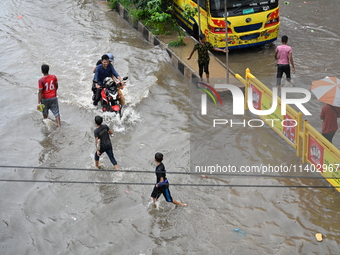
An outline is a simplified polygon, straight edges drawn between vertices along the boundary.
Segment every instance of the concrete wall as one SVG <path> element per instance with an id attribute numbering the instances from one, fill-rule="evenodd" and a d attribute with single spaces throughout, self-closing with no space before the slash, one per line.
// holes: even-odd
<path id="1" fill-rule="evenodd" d="M 141 22 L 137 21 L 133 21 L 129 14 L 129 11 L 124 8 L 124 6 L 119 3 L 117 3 L 116 10 L 119 14 L 121 16 L 128 22 L 138 31 L 142 34 L 143 38 L 152 44 L 156 46 L 160 46 L 163 50 L 166 50 L 169 56 L 174 67 L 178 69 L 183 75 L 192 81 L 192 79 L 199 79 L 199 75 L 182 61 L 175 53 L 175 52 L 168 48 L 168 45 L 163 42 L 156 36 L 149 31 Z"/>

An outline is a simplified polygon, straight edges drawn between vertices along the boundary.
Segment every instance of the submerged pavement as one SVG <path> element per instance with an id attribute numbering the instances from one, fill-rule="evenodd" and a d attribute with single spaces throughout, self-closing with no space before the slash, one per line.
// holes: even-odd
<path id="1" fill-rule="evenodd" d="M 173 37 L 165 36 L 156 36 L 149 31 L 141 22 L 137 21 L 133 21 L 128 12 L 120 3 L 117 3 L 116 11 L 137 30 L 141 33 L 144 38 L 145 39 L 154 45 L 159 45 L 163 49 L 167 51 L 172 61 L 173 66 L 179 70 L 184 76 L 188 78 L 193 82 L 199 80 L 198 70 L 197 55 L 197 51 L 193 54 L 191 59 L 187 61 L 186 57 L 189 56 L 194 46 L 198 42 L 193 37 L 189 36 L 185 36 L 184 40 L 186 44 L 185 46 L 175 47 L 169 47 L 168 44 L 170 41 L 177 40 Z M 210 79 L 210 85 L 214 86 L 214 83 L 224 84 L 227 83 L 227 72 L 226 63 L 222 63 L 220 60 L 210 53 L 210 61 L 209 65 Z M 236 75 L 229 68 L 229 84 L 235 85 L 241 88 L 245 87 L 243 83 L 238 79 L 234 76 Z M 203 77 L 204 82 L 206 82 L 206 77 L 204 72 Z M 216 52 L 218 54 L 224 54 L 226 53 Z"/>

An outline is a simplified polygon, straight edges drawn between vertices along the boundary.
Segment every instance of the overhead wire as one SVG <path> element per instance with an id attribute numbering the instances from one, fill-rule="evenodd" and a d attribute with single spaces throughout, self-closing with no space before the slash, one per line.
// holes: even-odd
<path id="1" fill-rule="evenodd" d="M 216 187 L 233 187 L 238 188 L 236 187 L 269 188 L 340 188 L 340 186 L 320 185 L 304 185 L 306 186 L 300 185 L 265 185 L 243 184 L 205 184 L 191 183 L 187 184 L 179 183 L 171 183 L 171 186 L 183 186 Z M 148 186 L 155 185 L 155 183 L 146 183 L 124 182 L 119 182 L 97 181 L 70 181 L 64 180 L 66 181 L 52 180 L 30 180 L 8 179 L 0 179 L 0 182 L 11 182 L 34 183 L 48 183 L 71 184 L 86 184 L 109 185 L 139 185 Z"/>
<path id="2" fill-rule="evenodd" d="M 246 184 L 213 184 L 191 183 L 171 183 L 172 186 L 184 186 L 217 187 L 234 187 L 269 188 L 340 188 L 340 186 L 324 185 L 268 185 Z M 154 183 L 127 182 L 91 181 L 79 181 L 57 180 L 45 180 L 11 179 L 0 179 L 0 182 L 34 183 L 48 183 L 71 184 L 81 184 L 114 185 L 143 185 L 147 186 L 154 185 Z M 155 173 L 155 171 L 137 170 L 113 170 L 99 169 L 77 168 L 51 167 L 45 167 L 37 166 L 39 167 L 27 166 L 8 166 L 0 165 L 0 168 L 23 169 L 30 169 L 53 170 L 76 171 L 85 171 L 108 172 L 116 172 L 139 173 Z M 264 175 L 231 173 L 215 173 L 209 175 L 210 177 L 217 176 L 247 177 L 276 178 L 313 179 L 340 179 L 335 177 L 298 176 L 290 175 Z M 165 173 L 171 174 L 198 175 L 202 175 L 202 173 L 196 172 L 167 172 Z M 205 175 L 203 177 L 209 177 Z"/>
<path id="3" fill-rule="evenodd" d="M 260 178 L 258 177 L 265 178 L 286 178 L 291 179 L 289 178 L 302 179 L 339 179 L 338 177 L 334 177 L 312 176 L 290 175 L 278 175 L 260 174 L 262 175 L 256 174 L 232 173 L 227 172 L 223 173 L 196 172 L 184 172 L 166 171 L 167 174 L 191 175 L 198 175 L 221 176 L 244 177 Z M 70 171 L 83 171 L 106 172 L 116 172 L 139 173 L 152 173 L 152 174 L 156 173 L 155 171 L 141 170 L 121 169 L 117 170 L 109 169 L 104 169 L 82 168 L 77 168 L 55 167 L 45 167 L 37 166 L 39 167 L 29 166 L 8 166 L 0 165 L 0 168 L 26 169 L 39 169 L 43 170 L 45 169 L 49 170 Z M 260 171 L 253 173 L 262 173 Z M 315 172 L 309 171 L 313 174 Z"/>

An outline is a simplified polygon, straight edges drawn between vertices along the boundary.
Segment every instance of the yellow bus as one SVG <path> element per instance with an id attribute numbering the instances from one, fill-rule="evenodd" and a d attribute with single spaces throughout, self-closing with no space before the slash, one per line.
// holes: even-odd
<path id="1" fill-rule="evenodd" d="M 233 49 L 256 46 L 272 42 L 276 40 L 278 36 L 280 23 L 279 14 L 279 0 L 227 0 L 228 44 L 229 49 Z M 191 35 L 197 39 L 199 35 L 199 26 L 202 33 L 206 35 L 207 39 L 214 47 L 221 48 L 226 48 L 225 13 L 225 0 L 177 0 L 173 0 L 175 15 L 180 25 Z M 185 5 L 189 5 L 194 8 L 198 8 L 198 1 L 200 6 L 200 19 L 197 14 L 188 20 L 183 14 Z"/>

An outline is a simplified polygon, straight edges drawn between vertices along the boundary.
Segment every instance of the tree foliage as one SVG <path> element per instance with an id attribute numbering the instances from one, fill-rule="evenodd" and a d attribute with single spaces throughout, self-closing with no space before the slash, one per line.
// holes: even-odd
<path id="1" fill-rule="evenodd" d="M 177 46 L 180 45 L 185 45 L 181 31 L 180 27 L 175 20 L 172 14 L 172 0 L 129 0 L 110 0 L 110 4 L 111 8 L 115 8 L 117 2 L 120 2 L 126 8 L 130 11 L 130 15 L 132 15 L 133 19 L 138 20 L 142 22 L 155 34 L 168 34 L 174 30 L 178 32 L 179 41 L 174 42 L 173 45 Z M 188 9 L 188 13 L 193 10 Z"/>
<path id="2" fill-rule="evenodd" d="M 198 12 L 198 8 L 197 7 L 193 7 L 187 3 L 182 6 L 183 10 L 183 14 L 185 18 L 189 20 L 191 17 L 195 17 L 196 16 Z"/>

